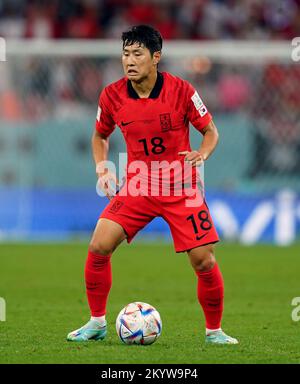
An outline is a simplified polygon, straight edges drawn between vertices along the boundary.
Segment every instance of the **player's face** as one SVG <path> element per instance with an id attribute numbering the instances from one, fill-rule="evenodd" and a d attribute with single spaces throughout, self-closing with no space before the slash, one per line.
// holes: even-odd
<path id="1" fill-rule="evenodd" d="M 155 52 L 152 57 L 149 49 L 137 43 L 129 46 L 125 46 L 123 50 L 122 57 L 122 61 L 124 72 L 128 79 L 132 81 L 139 82 L 148 77 L 151 71 L 156 71 L 156 66 L 159 61 L 160 56 L 160 52 Z"/>

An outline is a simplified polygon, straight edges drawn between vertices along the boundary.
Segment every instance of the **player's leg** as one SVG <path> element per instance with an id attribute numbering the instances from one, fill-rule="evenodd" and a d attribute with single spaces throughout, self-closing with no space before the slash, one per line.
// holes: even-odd
<path id="1" fill-rule="evenodd" d="M 91 318 L 89 322 L 82 327 L 70 333 L 66 338 L 70 341 L 85 341 L 93 339 L 98 340 L 103 339 L 106 335 L 106 321 L 105 317 L 107 300 L 111 287 L 112 282 L 111 263 L 111 255 L 116 248 L 126 237 L 123 227 L 119 224 L 111 220 L 104 218 L 100 218 L 95 229 L 89 245 L 88 254 L 85 267 L 85 275 L 86 291 L 91 314 Z"/>
<path id="2" fill-rule="evenodd" d="M 85 276 L 86 290 L 92 318 L 100 320 L 105 315 L 107 298 L 112 284 L 111 261 L 111 257 L 113 252 L 116 248 L 126 237 L 123 227 L 119 224 L 111 220 L 104 218 L 100 218 L 95 229 L 89 245 L 88 254 L 85 267 Z"/>
<path id="3" fill-rule="evenodd" d="M 224 288 L 223 278 L 220 270 L 215 258 L 213 244 L 209 244 L 200 246 L 187 251 L 191 264 L 198 278 L 197 292 L 198 300 L 203 310 L 206 321 L 206 342 L 221 344 L 238 344 L 237 340 L 225 334 L 221 328 L 221 323 L 223 310 Z"/>
<path id="4" fill-rule="evenodd" d="M 91 320 L 84 326 L 68 335 L 68 340 L 75 341 L 81 341 L 93 339 L 103 339 L 106 334 L 106 329 L 105 310 L 107 298 L 111 287 L 111 266 L 110 262 L 111 254 L 120 243 L 126 238 L 129 244 L 136 234 L 155 217 L 158 215 L 157 206 L 151 203 L 150 199 L 143 196 L 138 196 L 134 197 L 129 195 L 122 196 L 118 194 L 111 200 L 102 213 L 91 240 L 89 247 L 88 256 L 85 269 L 85 276 L 88 300 L 91 310 Z"/>
<path id="5" fill-rule="evenodd" d="M 188 205 L 185 196 L 181 197 L 169 197 L 165 199 L 163 217 L 169 224 L 174 242 L 176 252 L 187 252 L 198 279 L 198 299 L 203 309 L 206 320 L 207 335 L 206 342 L 227 343 L 236 343 L 236 340 L 226 336 L 221 329 L 221 322 L 223 307 L 223 281 L 221 273 L 215 259 L 213 243 L 218 242 L 219 238 L 207 205 L 203 198 L 198 198 L 193 205 Z"/>

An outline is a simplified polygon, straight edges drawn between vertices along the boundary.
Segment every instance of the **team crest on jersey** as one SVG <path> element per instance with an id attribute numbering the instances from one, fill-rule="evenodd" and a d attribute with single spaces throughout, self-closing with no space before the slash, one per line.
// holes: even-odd
<path id="1" fill-rule="evenodd" d="M 165 132 L 171 129 L 172 129 L 171 118 L 170 113 L 163 113 L 165 114 L 160 114 L 160 120 L 161 128 L 162 132 Z"/>
<path id="2" fill-rule="evenodd" d="M 116 200 L 112 205 L 109 210 L 109 212 L 114 213 L 115 213 L 122 207 L 123 203 L 123 202 Z"/>
<path id="3" fill-rule="evenodd" d="M 195 92 L 191 98 L 193 102 L 195 107 L 199 112 L 200 116 L 202 117 L 207 113 L 207 109 L 199 95 L 197 91 L 195 91 Z"/>

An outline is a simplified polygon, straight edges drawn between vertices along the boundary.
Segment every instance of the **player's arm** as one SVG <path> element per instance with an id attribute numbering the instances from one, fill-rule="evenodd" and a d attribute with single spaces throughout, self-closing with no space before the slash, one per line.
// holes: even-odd
<path id="1" fill-rule="evenodd" d="M 105 89 L 100 96 L 99 103 L 95 128 L 92 138 L 92 152 L 96 167 L 96 172 L 100 186 L 108 198 L 112 198 L 115 192 L 114 183 L 116 186 L 119 184 L 115 174 L 109 171 L 107 164 L 109 149 L 109 135 L 114 131 L 115 125 L 111 114 L 106 104 Z"/>
<path id="2" fill-rule="evenodd" d="M 214 150 L 218 142 L 219 135 L 216 127 L 213 121 L 211 116 L 199 95 L 191 85 L 187 82 L 188 92 L 187 91 L 188 97 L 186 101 L 187 109 L 187 118 L 198 131 L 202 133 L 203 139 L 199 149 L 191 151 L 185 151 L 179 152 L 179 154 L 185 156 L 185 161 L 187 161 L 194 166 L 200 165 L 206 160 L 207 160 Z"/>
<path id="3" fill-rule="evenodd" d="M 97 164 L 104 162 L 108 159 L 109 145 L 109 138 L 104 135 L 96 130 L 94 130 L 92 138 L 92 152 L 96 167 L 97 167 Z"/>
<path id="4" fill-rule="evenodd" d="M 219 136 L 218 131 L 213 121 L 212 120 L 202 129 L 203 139 L 199 149 L 191 152 L 187 151 L 179 152 L 180 155 L 185 155 L 185 161 L 189 162 L 192 166 L 197 166 L 201 165 L 204 161 L 208 159 L 216 147 L 218 142 Z"/>

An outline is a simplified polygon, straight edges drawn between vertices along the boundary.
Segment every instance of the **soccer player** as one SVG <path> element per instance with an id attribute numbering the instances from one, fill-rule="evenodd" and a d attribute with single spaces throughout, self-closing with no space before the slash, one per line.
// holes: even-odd
<path id="1" fill-rule="evenodd" d="M 140 184 L 151 179 L 150 188 L 148 183 L 138 195 L 135 188 L 130 188 L 130 182 L 134 180 L 136 173 L 129 171 L 134 162 L 142 163 L 149 167 L 163 161 L 171 163 L 175 161 L 183 167 L 187 163 L 192 170 L 189 188 L 197 182 L 196 170 L 212 153 L 218 143 L 218 133 L 211 116 L 195 89 L 186 81 L 165 72 L 158 72 L 158 65 L 161 59 L 162 41 L 160 33 L 149 26 L 139 25 L 122 34 L 123 46 L 122 61 L 125 77 L 104 88 L 100 96 L 95 129 L 92 140 L 92 146 L 98 179 L 103 190 L 110 200 L 99 219 L 90 242 L 85 269 L 86 292 L 91 313 L 91 318 L 84 326 L 68 334 L 67 340 L 74 341 L 101 340 L 105 338 L 107 332 L 105 315 L 107 301 L 112 282 L 111 261 L 112 253 L 125 238 L 129 244 L 135 235 L 155 217 L 160 216 L 169 224 L 176 252 L 186 252 L 197 277 L 197 295 L 206 319 L 206 342 L 221 344 L 238 344 L 237 340 L 225 334 L 221 327 L 224 294 L 223 279 L 214 255 L 214 244 L 219 240 L 205 200 L 200 198 L 197 204 L 186 204 L 190 196 L 186 193 L 175 193 L 181 184 L 188 184 L 185 177 L 174 180 L 179 168 L 174 167 L 173 178 L 169 181 L 170 193 L 151 193 L 153 184 L 156 188 L 158 183 L 166 183 L 155 167 L 152 173 L 146 175 L 144 167 L 140 172 Z M 109 149 L 109 137 L 116 126 L 120 128 L 126 142 L 128 155 L 126 182 L 115 195 L 112 191 L 112 182 L 118 183 L 116 175 L 105 166 Z M 204 136 L 199 150 L 192 150 L 189 141 L 189 122 Z"/>

